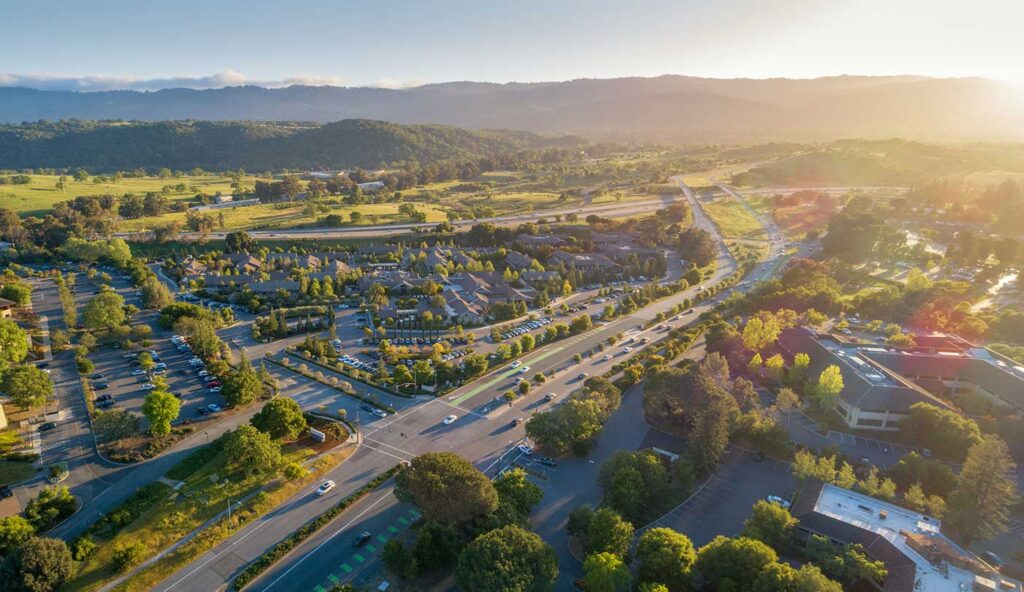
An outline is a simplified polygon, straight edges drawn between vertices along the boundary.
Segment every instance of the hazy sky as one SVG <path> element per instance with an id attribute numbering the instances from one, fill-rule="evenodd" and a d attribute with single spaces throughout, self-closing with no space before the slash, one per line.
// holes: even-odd
<path id="1" fill-rule="evenodd" d="M 0 85 L 23 85 L 41 88 L 157 88 L 171 86 L 211 87 L 246 82 L 269 84 L 296 82 L 355 85 L 396 85 L 461 80 L 505 82 L 682 74 L 715 77 L 811 77 L 840 74 L 918 74 L 938 76 L 986 76 L 1024 84 L 1024 0 L 541 0 L 362 0 L 0 0 Z"/>

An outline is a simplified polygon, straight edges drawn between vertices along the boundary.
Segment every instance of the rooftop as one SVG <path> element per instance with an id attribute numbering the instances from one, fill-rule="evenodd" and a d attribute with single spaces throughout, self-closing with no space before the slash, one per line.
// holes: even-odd
<path id="1" fill-rule="evenodd" d="M 1004 580 L 1002 590 L 1020 590 L 1019 583 L 1004 579 L 969 552 L 961 548 L 940 532 L 941 522 L 937 519 L 867 496 L 825 483 L 814 507 L 815 512 L 881 536 L 915 564 L 914 589 L 929 592 L 958 592 L 973 590 L 977 579 L 995 581 Z"/>

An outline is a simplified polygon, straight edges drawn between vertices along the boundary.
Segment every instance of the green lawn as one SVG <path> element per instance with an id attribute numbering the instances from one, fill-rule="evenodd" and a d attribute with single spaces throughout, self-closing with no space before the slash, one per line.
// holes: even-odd
<path id="1" fill-rule="evenodd" d="M 757 219 L 746 210 L 741 203 L 733 200 L 723 200 L 712 203 L 705 204 L 703 208 L 719 228 L 723 236 L 727 238 L 738 238 L 767 240 L 767 234 L 764 228 Z"/>
<path id="2" fill-rule="evenodd" d="M 300 202 L 280 204 L 262 204 L 217 210 L 211 210 L 204 212 L 218 218 L 221 213 L 224 218 L 224 230 L 236 230 L 262 228 L 276 228 L 281 229 L 310 224 L 328 213 L 341 215 L 347 222 L 352 211 L 359 211 L 363 216 L 359 225 L 384 224 L 409 222 L 412 220 L 398 212 L 399 204 L 371 204 L 355 206 L 340 206 L 332 207 L 329 212 L 311 216 L 306 215 L 304 204 Z M 185 230 L 186 212 L 121 221 L 120 228 L 126 231 L 135 231 L 151 229 L 175 221 L 180 223 Z M 448 219 L 443 211 L 432 205 L 417 203 L 416 209 L 427 214 L 427 222 L 437 223 Z"/>
<path id="3" fill-rule="evenodd" d="M 0 484 L 12 484 L 24 481 L 34 476 L 36 472 L 34 465 L 30 462 L 12 461 L 2 460 L 0 463 Z"/>
<path id="4" fill-rule="evenodd" d="M 33 181 L 27 185 L 0 185 L 0 204 L 24 215 L 40 215 L 52 208 L 55 203 L 68 200 L 81 195 L 96 195 L 109 194 L 120 196 L 126 193 L 144 194 L 148 192 L 159 192 L 165 186 L 176 186 L 182 182 L 189 187 L 184 191 L 173 190 L 166 195 L 168 199 L 174 201 L 190 199 L 197 193 L 213 194 L 219 191 L 228 195 L 232 192 L 230 179 L 224 177 L 211 175 L 195 177 L 167 178 L 152 177 L 124 178 L 120 182 L 96 184 L 91 178 L 86 181 L 78 182 L 68 177 L 68 185 L 66 191 L 62 191 L 56 187 L 59 177 L 55 175 L 31 175 Z M 251 187 L 256 178 L 244 178 L 244 182 Z"/>

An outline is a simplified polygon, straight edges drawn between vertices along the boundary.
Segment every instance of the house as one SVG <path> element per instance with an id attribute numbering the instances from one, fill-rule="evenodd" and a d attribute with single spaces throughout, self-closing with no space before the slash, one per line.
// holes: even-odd
<path id="1" fill-rule="evenodd" d="M 553 264 L 561 264 L 584 272 L 611 270 L 620 266 L 604 255 L 596 254 L 574 254 L 561 250 L 556 250 L 552 255 L 550 259 Z"/>
<path id="2" fill-rule="evenodd" d="M 223 204 L 232 203 L 234 196 L 232 195 L 228 195 L 216 194 L 213 198 L 215 204 Z"/>
<path id="3" fill-rule="evenodd" d="M 565 240 L 560 237 L 548 234 L 541 235 L 519 234 L 515 240 L 520 246 L 528 248 L 544 246 L 559 247 L 567 244 Z"/>
<path id="4" fill-rule="evenodd" d="M 357 185 L 361 191 L 366 192 L 375 192 L 384 189 L 385 185 L 383 181 L 371 181 L 373 182 L 358 183 Z"/>
<path id="5" fill-rule="evenodd" d="M 289 252 L 284 253 L 271 253 L 266 258 L 267 264 L 282 268 L 298 267 L 308 269 L 317 269 L 321 266 L 321 262 L 320 258 L 314 255 L 302 255 Z"/>
<path id="6" fill-rule="evenodd" d="M 506 264 L 512 269 L 518 271 L 529 269 L 533 263 L 533 258 L 516 251 L 509 251 L 506 256 Z"/>
<path id="7" fill-rule="evenodd" d="M 618 261 L 623 261 L 635 255 L 642 258 L 660 257 L 665 255 L 665 250 L 660 248 L 642 247 L 635 246 L 631 244 L 603 244 L 598 247 L 598 251 L 612 259 Z"/>
<path id="8" fill-rule="evenodd" d="M 522 271 L 519 276 L 520 280 L 532 286 L 539 284 L 546 283 L 562 279 L 559 273 L 554 271 Z"/>
<path id="9" fill-rule="evenodd" d="M 468 324 L 479 324 L 485 322 L 486 318 L 488 301 L 485 295 L 478 296 L 471 302 L 466 299 L 461 291 L 453 290 L 446 290 L 442 293 L 445 298 L 445 313 L 451 319 L 457 322 Z"/>
<path id="10" fill-rule="evenodd" d="M 300 286 L 300 282 L 295 280 L 285 280 L 272 280 L 253 282 L 250 286 L 251 291 L 256 294 L 264 295 L 273 294 L 280 290 L 290 293 L 295 293 L 299 291 Z"/>
<path id="11" fill-rule="evenodd" d="M 208 270 L 208 266 L 196 258 L 190 256 L 182 261 L 182 267 L 181 267 L 183 275 L 187 278 L 205 274 Z"/>
<path id="12" fill-rule="evenodd" d="M 870 358 L 871 349 L 845 342 L 831 336 L 802 327 L 783 330 L 778 343 L 791 359 L 798 353 L 806 353 L 811 358 L 807 376 L 816 377 L 827 367 L 833 365 L 838 367 L 842 375 L 844 387 L 837 400 L 834 409 L 850 428 L 885 431 L 899 431 L 898 423 L 908 416 L 911 405 L 924 402 L 944 409 L 953 410 L 950 405 L 892 370 Z"/>
<path id="13" fill-rule="evenodd" d="M 1021 583 L 1002 575 L 970 552 L 962 548 L 942 533 L 942 524 L 938 519 L 846 489 L 809 479 L 803 485 L 790 511 L 799 522 L 796 527 L 798 544 L 803 544 L 813 535 L 822 536 L 839 545 L 854 543 L 861 545 L 868 556 L 884 563 L 888 574 L 884 581 L 870 586 L 881 592 L 948 592 L 983 591 L 1022 592 Z"/>
<path id="14" fill-rule="evenodd" d="M 16 302 L 4 298 L 0 298 L 0 318 L 10 318 L 13 316 L 14 310 L 18 306 Z"/>
<path id="15" fill-rule="evenodd" d="M 227 255 L 223 258 L 239 271 L 243 273 L 253 273 L 259 270 L 262 266 L 263 262 L 257 258 L 245 253 Z"/>

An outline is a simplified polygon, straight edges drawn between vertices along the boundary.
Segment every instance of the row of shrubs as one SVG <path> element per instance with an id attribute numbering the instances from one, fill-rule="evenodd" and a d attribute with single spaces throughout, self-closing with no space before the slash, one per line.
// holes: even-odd
<path id="1" fill-rule="evenodd" d="M 304 370 L 298 367 L 268 357 L 264 360 L 300 374 L 310 379 L 330 387 L 342 393 L 379 408 L 392 414 L 396 413 L 396 409 L 388 404 L 377 401 L 367 396 L 357 393 L 354 388 L 350 384 L 340 380 L 340 385 L 333 384 L 325 378 L 310 371 L 308 369 Z M 318 364 L 312 360 L 306 360 L 311 363 Z M 305 356 L 299 356 L 300 358 L 305 359 Z"/>
<path id="2" fill-rule="evenodd" d="M 242 571 L 232 582 L 232 589 L 240 590 L 286 555 L 299 544 L 314 534 L 329 523 L 348 508 L 402 470 L 403 465 L 399 464 L 380 474 L 362 487 L 298 529 L 286 539 L 259 557 Z"/>
<path id="3" fill-rule="evenodd" d="M 295 347 L 290 347 L 286 349 L 291 354 L 301 358 L 307 362 L 344 375 L 356 381 L 361 382 L 397 396 L 408 398 L 412 398 L 414 396 L 394 388 L 387 384 L 372 379 L 365 379 L 352 373 L 357 370 L 350 369 L 343 363 L 328 359 L 326 364 L 310 355 L 306 352 Z M 369 373 L 361 373 L 362 375 L 369 376 Z"/>

